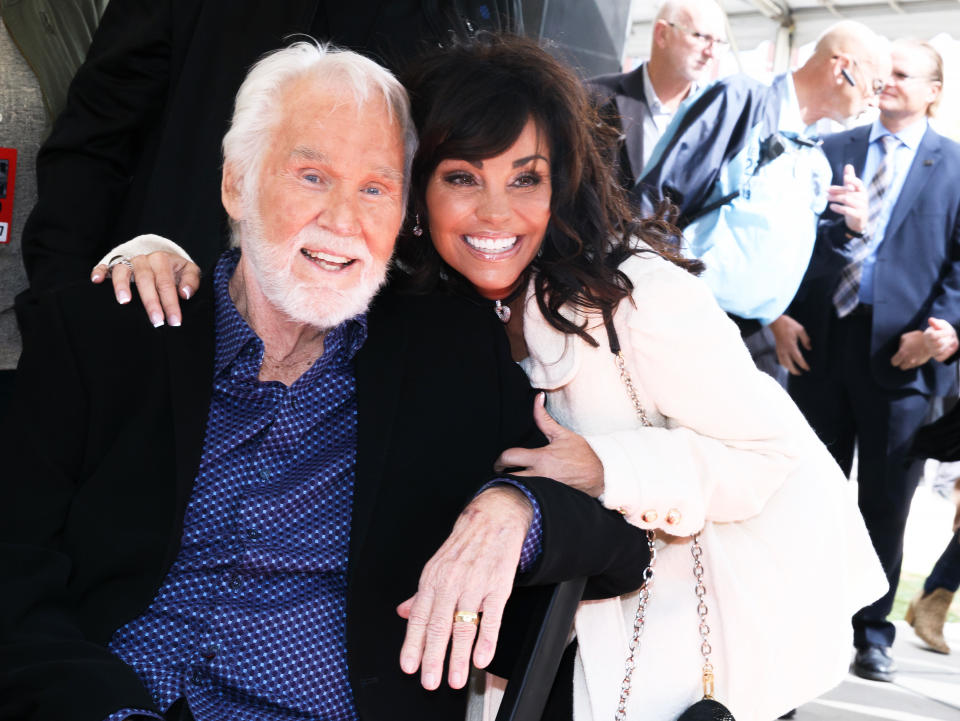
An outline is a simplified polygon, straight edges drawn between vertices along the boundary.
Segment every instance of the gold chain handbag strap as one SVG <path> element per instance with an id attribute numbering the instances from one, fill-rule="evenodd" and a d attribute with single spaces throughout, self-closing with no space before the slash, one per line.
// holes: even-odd
<path id="1" fill-rule="evenodd" d="M 635 657 L 645 625 L 647 608 L 657 554 L 655 546 L 655 530 L 647 530 L 647 539 L 650 552 L 650 561 L 643 575 L 644 582 L 639 591 L 639 600 L 629 644 L 629 655 L 625 664 L 625 675 L 622 683 L 615 721 L 625 721 L 627 704 L 631 689 L 632 677 L 636 664 Z M 694 560 L 693 572 L 696 579 L 695 593 L 698 600 L 697 611 L 699 618 L 698 630 L 701 641 L 700 652 L 704 659 L 702 678 L 704 698 L 712 700 L 714 689 L 714 668 L 709 660 L 713 649 L 709 641 L 710 628 L 707 622 L 708 608 L 705 601 L 706 589 L 704 582 L 703 549 L 697 533 L 692 536 L 691 552 Z M 626 366 L 625 360 L 610 313 L 604 313 L 604 321 L 611 350 L 621 379 L 634 408 L 637 417 L 643 426 L 652 427 Z"/>

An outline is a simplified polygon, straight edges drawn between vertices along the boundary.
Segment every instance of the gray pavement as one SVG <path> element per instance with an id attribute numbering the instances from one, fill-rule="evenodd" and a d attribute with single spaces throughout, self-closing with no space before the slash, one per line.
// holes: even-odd
<path id="1" fill-rule="evenodd" d="M 947 623 L 944 635 L 954 651 L 947 656 L 930 651 L 904 621 L 896 621 L 898 635 L 892 652 L 900 669 L 893 683 L 881 683 L 864 680 L 849 674 L 844 682 L 834 690 L 798 709 L 795 721 L 864 721 L 868 719 L 883 719 L 891 721 L 960 721 L 960 623 Z M 951 525 L 955 508 L 951 502 L 932 492 L 929 485 L 921 485 L 914 498 L 905 539 L 903 573 L 925 577 L 951 536 Z M 932 478 L 935 468 L 931 467 L 927 478 Z"/>
<path id="2" fill-rule="evenodd" d="M 927 650 L 905 622 L 897 621 L 898 632 L 893 651 L 899 670 L 894 683 L 881 683 L 864 680 L 851 675 L 836 689 L 799 709 L 795 717 L 796 721 L 861 721 L 865 719 L 887 719 L 891 721 L 925 721 L 929 720 L 960 721 L 960 623 L 948 624 L 944 635 L 955 650 L 951 655 L 943 655 Z"/>

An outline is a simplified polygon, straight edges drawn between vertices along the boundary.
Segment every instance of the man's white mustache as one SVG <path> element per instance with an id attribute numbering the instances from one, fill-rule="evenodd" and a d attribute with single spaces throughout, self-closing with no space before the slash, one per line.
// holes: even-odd
<path id="1" fill-rule="evenodd" d="M 320 251 L 350 259 L 355 259 L 365 263 L 370 262 L 372 257 L 364 241 L 360 238 L 339 235 L 316 226 L 309 226 L 301 229 L 296 236 L 300 248 L 310 251 Z"/>

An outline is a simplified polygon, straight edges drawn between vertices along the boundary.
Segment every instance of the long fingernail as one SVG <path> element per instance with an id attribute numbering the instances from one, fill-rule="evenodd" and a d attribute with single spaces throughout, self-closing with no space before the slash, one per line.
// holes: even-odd
<path id="1" fill-rule="evenodd" d="M 163 315 L 160 313 L 151 313 L 149 317 L 154 328 L 161 327 L 164 323 Z"/>
<path id="2" fill-rule="evenodd" d="M 183 296 L 185 299 L 189 299 L 191 296 L 191 291 L 190 287 L 186 286 L 185 286 L 181 288 L 181 292 Z"/>
<path id="3" fill-rule="evenodd" d="M 181 323 L 181 318 L 178 316 L 171 316 L 168 321 L 169 325 L 173 327 L 180 327 Z"/>
<path id="4" fill-rule="evenodd" d="M 131 300 L 131 296 L 129 292 L 125 291 L 119 291 L 117 294 L 118 303 L 122 304 L 126 304 Z"/>

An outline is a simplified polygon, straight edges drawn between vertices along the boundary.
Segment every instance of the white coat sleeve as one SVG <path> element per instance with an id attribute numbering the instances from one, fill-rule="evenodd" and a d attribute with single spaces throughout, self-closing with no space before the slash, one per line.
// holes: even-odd
<path id="1" fill-rule="evenodd" d="M 810 443 L 812 431 L 788 395 L 774 380 L 756 368 L 736 328 L 717 305 L 705 284 L 681 269 L 658 263 L 659 268 L 635 282 L 634 307 L 626 301 L 620 304 L 615 319 L 632 379 L 644 403 L 652 406 L 667 419 L 667 427 L 648 427 L 585 437 L 604 465 L 605 480 L 604 505 L 621 511 L 631 523 L 640 527 L 662 529 L 673 535 L 686 536 L 701 529 L 706 520 L 718 522 L 744 520 L 760 512 L 771 495 L 799 465 L 802 449 Z"/>

